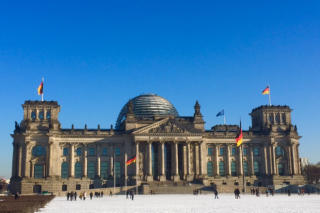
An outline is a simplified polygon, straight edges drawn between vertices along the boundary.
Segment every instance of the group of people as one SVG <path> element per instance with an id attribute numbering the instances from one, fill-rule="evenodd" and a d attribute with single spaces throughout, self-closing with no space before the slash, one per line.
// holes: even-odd
<path id="1" fill-rule="evenodd" d="M 132 190 L 128 191 L 126 193 L 126 199 L 128 199 L 130 197 L 131 200 L 134 200 L 134 191 Z"/>
<path id="2" fill-rule="evenodd" d="M 67 192 L 66 197 L 67 195 L 67 200 L 72 201 L 74 200 L 75 202 L 77 199 L 77 192 L 70 191 L 72 192 Z M 92 191 L 91 193 L 90 191 L 89 196 L 92 201 L 92 199 L 95 195 L 96 198 L 103 197 L 104 193 L 102 192 L 94 192 L 94 195 Z M 87 194 L 86 192 L 82 192 L 79 194 L 79 198 L 82 200 L 86 200 Z M 110 190 L 110 196 L 112 196 L 112 192 Z"/>

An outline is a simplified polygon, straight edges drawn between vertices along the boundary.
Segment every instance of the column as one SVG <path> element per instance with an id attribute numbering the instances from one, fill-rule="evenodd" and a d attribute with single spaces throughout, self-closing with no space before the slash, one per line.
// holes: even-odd
<path id="1" fill-rule="evenodd" d="M 161 157 L 161 164 L 160 177 L 160 181 L 164 181 L 166 180 L 165 171 L 165 158 L 164 149 L 165 143 L 163 142 L 160 143 Z"/>
<path id="2" fill-rule="evenodd" d="M 230 176 L 231 174 L 231 169 L 230 154 L 230 147 L 228 144 L 226 147 L 226 162 L 225 160 L 226 164 L 226 176 Z"/>
<path id="3" fill-rule="evenodd" d="M 52 161 L 53 161 L 52 157 L 53 158 L 52 154 L 53 156 L 52 152 L 53 154 L 53 143 L 52 139 L 49 138 L 48 149 L 49 149 L 48 156 L 48 175 L 49 177 L 53 176 L 53 169 L 54 165 Z"/>
<path id="4" fill-rule="evenodd" d="M 272 175 L 274 175 L 273 167 L 272 154 L 272 146 L 270 145 L 268 146 L 269 158 L 269 173 Z"/>
<path id="5" fill-rule="evenodd" d="M 193 177 L 191 167 L 191 145 L 189 141 L 187 141 L 187 179 L 188 181 L 192 181 L 193 179 Z"/>
<path id="6" fill-rule="evenodd" d="M 290 147 L 291 149 L 291 153 L 292 167 L 292 175 L 295 175 L 296 173 L 295 158 L 295 148 L 293 143 Z"/>
<path id="7" fill-rule="evenodd" d="M 186 148 L 186 144 L 183 144 L 182 148 L 184 149 L 182 150 L 183 156 L 183 162 L 182 160 L 183 164 L 183 172 L 184 180 L 186 180 L 187 176 L 187 155 L 186 151 L 187 152 Z"/>
<path id="8" fill-rule="evenodd" d="M 74 177 L 74 170 L 75 172 L 74 165 L 74 144 L 70 144 L 70 167 L 69 165 L 70 173 L 69 171 L 70 177 Z"/>
<path id="9" fill-rule="evenodd" d="M 179 175 L 178 162 L 178 143 L 176 142 L 174 142 L 174 175 L 173 180 L 175 181 L 179 181 L 180 179 Z"/>
<path id="10" fill-rule="evenodd" d="M 214 146 L 215 150 L 214 155 L 215 153 L 214 162 L 214 174 L 215 176 L 219 176 L 219 160 L 218 158 L 219 154 L 218 145 L 216 145 Z"/>
<path id="11" fill-rule="evenodd" d="M 124 176 L 125 186 L 127 186 L 127 177 L 128 179 L 127 164 L 126 163 L 128 159 L 127 156 L 127 150 L 125 145 L 124 149 L 125 147 L 124 154 Z"/>
<path id="12" fill-rule="evenodd" d="M 101 161 L 100 155 L 101 149 L 100 145 L 101 144 L 97 145 L 97 151 L 96 155 L 97 153 L 96 159 L 97 157 L 97 169 L 96 167 L 97 171 L 96 172 L 97 176 L 99 176 L 100 178 L 101 173 L 100 175 Z"/>
<path id="13" fill-rule="evenodd" d="M 250 175 L 254 175 L 254 164 L 253 151 L 253 147 L 254 146 L 250 145 L 250 152 L 249 150 L 250 154 L 249 152 L 250 156 Z"/>
<path id="14" fill-rule="evenodd" d="M 238 161 L 239 162 L 238 165 L 238 175 L 243 175 L 243 156 L 242 158 L 243 152 L 243 145 L 242 145 L 237 149 L 239 150 Z"/>
<path id="15" fill-rule="evenodd" d="M 86 177 L 87 177 L 87 147 L 85 144 L 83 147 L 83 176 Z"/>
<path id="16" fill-rule="evenodd" d="M 112 176 L 114 176 L 114 167 L 113 169 L 114 165 L 114 149 L 112 145 L 110 148 L 111 149 L 110 162 L 110 173 L 108 173 Z"/>
<path id="17" fill-rule="evenodd" d="M 140 161 L 139 156 L 139 144 L 140 143 L 136 142 L 136 161 L 135 165 L 136 171 L 136 180 L 140 179 L 139 178 L 139 159 Z"/>
<path id="18" fill-rule="evenodd" d="M 17 171 L 16 172 L 17 165 L 16 167 L 17 155 L 17 147 L 15 143 L 16 142 L 11 143 L 13 144 L 13 149 L 12 164 L 12 177 L 16 177 Z"/>
<path id="19" fill-rule="evenodd" d="M 152 144 L 150 141 L 148 144 L 148 176 L 152 176 Z"/>
<path id="20" fill-rule="evenodd" d="M 276 159 L 275 154 L 275 148 L 272 144 L 272 156 L 273 168 L 274 174 L 276 174 L 277 176 L 278 172 L 275 159 Z"/>
<path id="21" fill-rule="evenodd" d="M 263 153 L 264 167 L 264 174 L 268 175 L 268 163 L 267 148 L 265 144 L 263 147 Z"/>
<path id="22" fill-rule="evenodd" d="M 197 179 L 199 175 L 199 148 L 197 144 L 194 144 L 195 152 L 194 151 L 195 155 L 194 160 L 195 158 L 194 165 L 194 169 L 196 177 Z"/>
<path id="23" fill-rule="evenodd" d="M 34 176 L 34 165 L 31 161 L 30 165 L 30 169 L 31 168 L 29 172 L 28 171 L 28 175 L 30 172 L 30 177 L 33 178 Z"/>
<path id="24" fill-rule="evenodd" d="M 203 146 L 204 143 L 200 142 L 199 143 L 198 147 L 199 145 L 199 173 L 201 177 L 206 175 L 206 166 L 203 165 L 204 161 L 205 162 L 207 161 L 203 159 L 207 159 L 202 157 L 204 156 L 202 152 L 204 150 L 202 146 Z"/>
<path id="25" fill-rule="evenodd" d="M 22 177 L 22 146 L 20 143 L 18 146 L 18 176 L 21 177 Z"/>
<path id="26" fill-rule="evenodd" d="M 26 142 L 22 145 L 21 146 L 21 166 L 20 164 L 21 176 L 24 177 L 28 177 L 28 176 L 30 172 L 30 155 L 28 155 L 28 151 L 30 144 L 30 142 L 28 141 L 24 141 Z M 45 173 L 44 174 L 45 176 Z"/>

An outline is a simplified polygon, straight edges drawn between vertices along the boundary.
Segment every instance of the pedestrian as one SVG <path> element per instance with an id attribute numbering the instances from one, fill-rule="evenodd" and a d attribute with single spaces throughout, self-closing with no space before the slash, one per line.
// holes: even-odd
<path id="1" fill-rule="evenodd" d="M 268 189 L 266 189 L 265 194 L 266 192 L 266 197 L 268 197 L 269 193 Z"/>
<path id="2" fill-rule="evenodd" d="M 110 191 L 109 196 L 112 196 L 112 191 Z"/>
<path id="3" fill-rule="evenodd" d="M 103 191 L 101 191 L 101 197 L 103 197 Z"/>
<path id="4" fill-rule="evenodd" d="M 126 199 L 128 199 L 129 195 L 129 191 L 127 191 L 126 194 Z"/>
<path id="5" fill-rule="evenodd" d="M 74 198 L 76 202 L 77 199 L 77 192 L 74 192 Z"/>
<path id="6" fill-rule="evenodd" d="M 86 192 L 83 192 L 83 199 L 85 202 L 86 196 Z"/>
<path id="7" fill-rule="evenodd" d="M 131 199 L 134 200 L 134 193 L 135 192 L 131 191 Z"/>
<path id="8" fill-rule="evenodd" d="M 234 191 L 235 197 L 235 199 L 240 199 L 240 191 L 237 187 Z"/>
<path id="9" fill-rule="evenodd" d="M 67 200 L 69 200 L 70 196 L 70 193 L 68 191 L 66 195 L 67 196 Z"/>
<path id="10" fill-rule="evenodd" d="M 90 192 L 90 200 L 92 200 L 93 194 L 94 193 Z"/>
<path id="11" fill-rule="evenodd" d="M 256 191 L 256 196 L 259 197 L 260 195 L 259 188 L 258 188 L 254 191 Z"/>
<path id="12" fill-rule="evenodd" d="M 70 192 L 70 201 L 74 200 L 73 199 L 73 194 L 74 196 L 73 192 Z"/>
<path id="13" fill-rule="evenodd" d="M 289 188 L 288 190 L 287 193 L 288 191 L 288 196 L 291 196 L 291 192 Z"/>
<path id="14" fill-rule="evenodd" d="M 214 191 L 215 199 L 219 199 L 218 194 L 218 193 L 217 189 L 214 189 Z"/>

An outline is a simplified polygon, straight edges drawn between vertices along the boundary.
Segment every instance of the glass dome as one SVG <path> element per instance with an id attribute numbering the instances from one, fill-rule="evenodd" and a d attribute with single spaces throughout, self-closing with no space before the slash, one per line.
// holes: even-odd
<path id="1" fill-rule="evenodd" d="M 169 115 L 178 116 L 178 113 L 174 106 L 167 100 L 166 99 L 155 94 L 144 94 L 134 98 L 131 100 L 133 105 L 133 111 L 135 115 L 136 118 L 140 119 L 147 118 L 151 118 L 154 116 L 167 116 Z M 129 101 L 123 106 L 123 107 L 120 112 L 116 123 L 116 129 L 119 129 L 121 123 L 126 119 L 127 109 L 127 108 Z"/>

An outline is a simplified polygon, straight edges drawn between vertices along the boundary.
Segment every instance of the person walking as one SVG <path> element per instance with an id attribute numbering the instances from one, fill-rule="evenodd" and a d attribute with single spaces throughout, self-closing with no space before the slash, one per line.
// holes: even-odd
<path id="1" fill-rule="evenodd" d="M 74 196 L 73 192 L 70 192 L 70 201 L 74 200 L 73 199 L 73 194 Z"/>
<path id="2" fill-rule="evenodd" d="M 214 191 L 215 199 L 219 199 L 218 194 L 218 193 L 217 189 L 214 189 Z"/>
<path id="3" fill-rule="evenodd" d="M 77 192 L 74 192 L 74 199 L 76 202 L 77 198 Z"/>
<path id="4" fill-rule="evenodd" d="M 70 196 L 70 193 L 68 191 L 66 195 L 67 196 L 67 200 L 69 200 Z"/>
<path id="5" fill-rule="evenodd" d="M 86 192 L 83 192 L 83 200 L 87 199 L 86 198 Z"/>
<path id="6" fill-rule="evenodd" d="M 127 191 L 126 194 L 126 199 L 130 198 L 129 197 L 129 191 Z"/>
<path id="7" fill-rule="evenodd" d="M 240 199 L 240 191 L 237 187 L 234 191 L 235 197 L 235 199 Z"/>
<path id="8" fill-rule="evenodd" d="M 131 200 L 134 200 L 134 193 L 135 192 L 131 191 Z"/>
<path id="9" fill-rule="evenodd" d="M 90 192 L 90 200 L 92 200 L 93 194 L 94 193 Z"/>
<path id="10" fill-rule="evenodd" d="M 289 188 L 288 191 L 288 196 L 291 196 L 291 192 Z"/>

